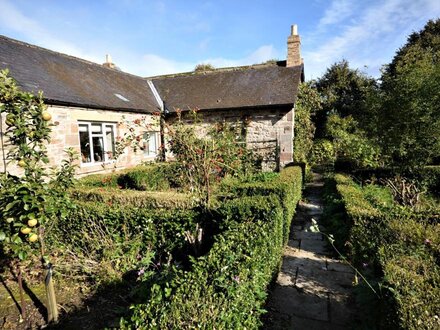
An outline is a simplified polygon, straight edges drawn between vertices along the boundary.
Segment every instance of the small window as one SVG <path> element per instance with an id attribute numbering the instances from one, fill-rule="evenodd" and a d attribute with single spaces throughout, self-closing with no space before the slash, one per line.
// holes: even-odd
<path id="1" fill-rule="evenodd" d="M 153 157 L 157 156 L 158 155 L 159 143 L 159 132 L 145 132 L 143 135 L 143 148 L 144 156 Z"/>
<path id="2" fill-rule="evenodd" d="M 115 132 L 115 124 L 110 123 L 90 122 L 79 122 L 79 132 L 81 155 L 81 162 L 84 164 L 100 163 L 112 160 L 114 152 Z"/>

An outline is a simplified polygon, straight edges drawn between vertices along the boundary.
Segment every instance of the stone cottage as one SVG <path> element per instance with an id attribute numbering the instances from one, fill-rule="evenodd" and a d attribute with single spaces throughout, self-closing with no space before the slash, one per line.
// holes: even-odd
<path id="1" fill-rule="evenodd" d="M 178 109 L 184 112 L 192 108 L 200 109 L 205 124 L 223 121 L 246 123 L 246 141 L 250 147 L 265 148 L 270 144 L 278 149 L 278 163 L 282 165 L 292 161 L 293 143 L 294 108 L 299 83 L 304 80 L 303 65 L 300 55 L 300 39 L 294 25 L 288 40 L 287 60 L 259 65 L 221 69 L 201 73 L 197 72 L 148 78 L 143 78 L 120 71 L 109 59 L 101 65 L 1 36 L 0 41 L 0 69 L 7 68 L 23 90 L 34 92 L 42 91 L 54 124 L 51 143 L 48 149 L 51 164 L 58 164 L 63 156 L 63 150 L 68 147 L 74 147 L 81 155 L 79 174 L 93 173 L 105 170 L 106 166 L 113 163 L 112 155 L 114 151 L 116 139 L 127 132 L 127 127 L 120 122 L 138 120 L 147 124 L 137 128 L 144 137 L 144 148 L 135 152 L 127 148 L 116 164 L 120 168 L 133 166 L 141 162 L 154 160 L 164 137 L 154 113 L 162 112 L 166 120 L 172 122 Z"/>

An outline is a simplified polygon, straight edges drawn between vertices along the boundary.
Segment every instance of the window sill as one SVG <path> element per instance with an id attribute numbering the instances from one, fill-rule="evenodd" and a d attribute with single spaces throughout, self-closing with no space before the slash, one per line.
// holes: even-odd
<path id="1" fill-rule="evenodd" d="M 83 163 L 81 162 L 80 166 L 81 168 L 85 167 L 84 168 L 96 166 L 110 165 L 115 163 L 115 162 L 113 159 L 112 161 L 100 162 L 87 163 Z"/>

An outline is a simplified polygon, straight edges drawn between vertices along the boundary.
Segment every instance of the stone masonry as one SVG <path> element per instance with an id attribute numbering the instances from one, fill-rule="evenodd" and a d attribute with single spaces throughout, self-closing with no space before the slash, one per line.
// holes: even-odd
<path id="1" fill-rule="evenodd" d="M 210 127 L 218 123 L 226 122 L 232 124 L 239 125 L 245 128 L 246 140 L 247 146 L 254 149 L 265 157 L 274 157 L 274 155 L 266 155 L 265 153 L 274 154 L 277 145 L 280 153 L 279 155 L 280 165 L 282 166 L 292 161 L 293 155 L 293 126 L 294 110 L 285 108 L 274 108 L 272 109 L 264 108 L 252 109 L 239 109 L 223 110 L 201 111 L 200 116 L 201 122 L 197 124 L 201 135 L 205 135 Z M 166 122 L 170 125 L 177 118 L 173 117 Z"/>
<path id="2" fill-rule="evenodd" d="M 303 63 L 300 52 L 300 43 L 301 45 L 300 37 L 298 34 L 296 25 L 292 25 L 291 30 L 291 34 L 288 38 L 287 43 L 287 62 L 286 66 L 289 67 L 300 65 Z"/>
<path id="3" fill-rule="evenodd" d="M 147 122 L 152 124 L 151 131 L 159 131 L 159 127 L 151 115 L 134 113 L 92 109 L 75 107 L 55 106 L 48 106 L 48 111 L 52 116 L 51 122 L 54 126 L 52 128 L 51 143 L 47 146 L 50 166 L 58 166 L 65 157 L 64 149 L 71 147 L 80 153 L 79 135 L 78 128 L 78 121 L 90 121 L 112 123 L 118 124 L 122 121 L 123 117 L 128 121 L 132 121 L 136 119 L 142 119 L 147 117 Z M 116 168 L 122 168 L 131 167 L 136 165 L 143 161 L 153 161 L 154 157 L 144 156 L 141 150 L 135 152 L 127 147 L 125 152 L 118 160 L 116 164 Z M 88 164 L 82 164 L 78 161 L 79 166 L 76 173 L 79 175 L 101 172 L 114 169 L 115 163 L 111 162 L 92 165 Z M 6 166 L 8 170 L 11 174 L 21 174 L 23 170 L 12 162 Z M 115 138 L 123 136 L 128 128 L 123 125 L 116 125 Z M 0 162 L 0 171 L 3 171 L 3 162 Z M 136 130 L 141 134 L 140 128 Z M 4 121 L 3 128 L 5 128 Z"/>

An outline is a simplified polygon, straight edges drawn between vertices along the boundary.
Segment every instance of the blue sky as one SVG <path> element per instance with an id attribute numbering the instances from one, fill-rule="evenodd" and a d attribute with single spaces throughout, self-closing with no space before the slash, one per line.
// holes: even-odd
<path id="1" fill-rule="evenodd" d="M 307 1 L 231 0 L 151 0 L 0 0 L 0 34 L 99 63 L 104 62 L 105 54 L 111 54 L 114 62 L 124 71 L 143 76 L 190 71 L 199 63 L 210 63 L 217 67 L 246 65 L 263 62 L 270 59 L 286 59 L 286 43 L 291 24 L 297 24 L 301 37 L 306 79 L 317 78 L 333 63 L 344 58 L 350 62 L 351 66 L 377 77 L 381 66 L 390 62 L 396 50 L 405 43 L 408 34 L 421 29 L 428 20 L 440 17 L 440 0 L 311 0 Z"/>

